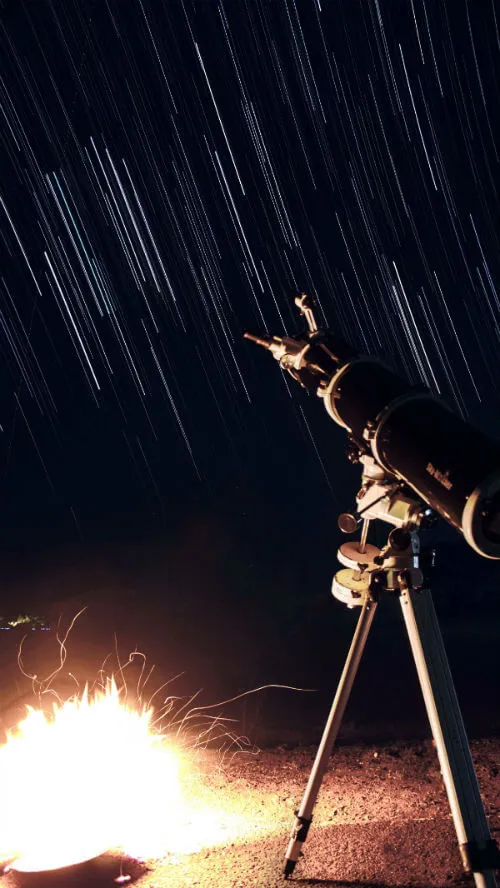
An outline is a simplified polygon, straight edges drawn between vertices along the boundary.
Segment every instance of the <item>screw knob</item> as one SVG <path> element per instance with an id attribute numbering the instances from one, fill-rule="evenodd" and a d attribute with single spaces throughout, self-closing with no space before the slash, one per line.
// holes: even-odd
<path id="1" fill-rule="evenodd" d="M 343 513 L 338 517 L 338 521 L 337 521 L 339 529 L 344 533 L 349 534 L 356 532 L 359 522 L 355 515 L 351 513 Z"/>

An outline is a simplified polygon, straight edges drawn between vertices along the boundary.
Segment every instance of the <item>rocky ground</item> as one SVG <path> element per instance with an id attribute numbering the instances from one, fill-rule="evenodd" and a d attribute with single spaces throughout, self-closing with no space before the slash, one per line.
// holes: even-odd
<path id="1" fill-rule="evenodd" d="M 304 853 L 289 884 L 326 888 L 383 888 L 387 886 L 422 888 L 474 885 L 473 878 L 463 873 L 454 830 L 432 741 L 401 745 L 345 745 L 337 749 L 323 783 Z M 179 888 L 186 885 L 201 888 L 277 888 L 283 886 L 283 859 L 294 811 L 299 805 L 315 754 L 315 748 L 277 748 L 252 754 L 242 753 L 221 762 L 217 753 L 203 752 L 193 776 L 198 800 L 210 808 L 212 837 L 208 846 L 192 853 L 171 855 L 159 861 L 143 864 L 111 855 L 60 873 L 20 875 L 9 873 L 0 880 L 0 888 L 61 888 L 67 885 L 94 888 L 112 887 L 120 875 L 139 888 Z M 472 742 L 473 757 L 493 838 L 500 839 L 500 740 L 491 738 Z"/>

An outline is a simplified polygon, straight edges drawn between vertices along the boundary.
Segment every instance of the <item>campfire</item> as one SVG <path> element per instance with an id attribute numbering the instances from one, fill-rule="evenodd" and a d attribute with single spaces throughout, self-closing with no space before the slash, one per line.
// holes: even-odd
<path id="1" fill-rule="evenodd" d="M 199 762 L 198 748 L 206 745 L 207 739 L 224 733 L 224 719 L 208 717 L 200 729 L 200 708 L 168 698 L 156 712 L 150 701 L 141 705 L 139 694 L 129 695 L 121 667 L 119 684 L 113 675 L 65 699 L 59 699 L 52 689 L 53 677 L 60 674 L 66 657 L 67 634 L 61 642 L 61 664 L 46 683 L 38 685 L 38 705 L 27 707 L 27 713 L 0 748 L 0 785 L 3 789 L 0 810 L 0 859 L 7 868 L 28 872 L 52 870 L 87 861 L 108 851 L 118 851 L 127 856 L 143 860 L 192 853 L 247 831 L 239 815 L 225 809 L 224 801 L 207 792 L 204 777 L 197 769 Z M 186 743 L 186 731 L 181 730 L 186 723 L 197 727 L 197 737 Z M 178 703 L 176 717 L 166 718 L 174 700 Z"/>
<path id="2" fill-rule="evenodd" d="M 151 728 L 152 711 L 135 710 L 122 701 L 115 680 L 110 678 L 104 690 L 90 694 L 87 687 L 81 695 L 54 705 L 51 712 L 30 708 L 25 718 L 0 749 L 0 776 L 3 800 L 0 813 L 1 858 L 9 861 L 17 870 L 28 871 L 58 868 L 92 858 L 115 847 L 134 857 L 154 857 L 178 850 L 186 841 L 181 827 L 186 814 L 181 788 L 183 763 L 181 753 L 173 748 L 162 734 Z"/>

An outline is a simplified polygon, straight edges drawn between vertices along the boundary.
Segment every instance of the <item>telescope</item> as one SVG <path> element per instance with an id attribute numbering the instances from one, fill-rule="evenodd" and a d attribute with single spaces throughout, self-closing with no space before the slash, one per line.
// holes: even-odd
<path id="1" fill-rule="evenodd" d="M 434 550 L 421 552 L 419 531 L 433 525 L 439 514 L 463 534 L 470 547 L 485 558 L 500 560 L 500 445 L 464 421 L 424 386 L 412 386 L 375 357 L 360 355 L 332 331 L 317 327 L 313 300 L 304 294 L 294 300 L 307 323 L 307 331 L 298 337 L 244 334 L 246 338 L 268 349 L 276 360 L 304 387 L 321 398 L 330 417 L 348 433 L 348 459 L 362 465 L 362 486 L 356 496 L 356 512 L 340 515 L 337 525 L 345 533 L 353 534 L 361 523 L 361 539 L 342 543 L 336 555 L 343 568 L 334 575 L 331 593 L 349 608 L 359 608 L 358 622 L 302 800 L 296 813 L 285 857 L 284 877 L 288 878 L 294 871 L 312 822 L 315 803 L 330 759 L 376 609 L 386 597 L 398 597 L 435 745 L 464 869 L 473 876 L 476 888 L 498 888 L 494 871 L 500 868 L 500 851 L 491 835 L 430 588 L 428 568 L 433 566 Z M 381 549 L 368 542 L 368 528 L 374 519 L 393 525 L 386 543 Z"/>
<path id="2" fill-rule="evenodd" d="M 379 485 L 365 484 L 362 494 L 370 493 L 360 512 L 368 513 L 367 517 L 382 517 L 380 509 L 384 510 L 384 519 L 398 527 L 404 527 L 406 523 L 422 527 L 431 524 L 436 512 L 463 534 L 468 544 L 484 558 L 500 559 L 500 444 L 466 422 L 449 408 L 444 401 L 424 386 L 413 386 L 375 357 L 361 355 L 332 331 L 318 327 L 314 314 L 314 301 L 305 293 L 294 300 L 309 327 L 303 335 L 283 336 L 243 334 L 246 338 L 269 350 L 282 368 L 304 387 L 321 398 L 330 417 L 348 432 L 348 459 L 364 464 L 364 480 L 380 481 Z M 356 516 L 344 515 L 339 523 L 342 530 L 356 529 Z M 423 501 L 417 515 L 411 490 Z M 407 510 L 401 507 L 405 488 L 409 493 Z M 392 509 L 391 499 L 397 491 L 397 508 Z M 358 510 L 363 499 L 358 493 Z M 379 513 L 374 506 L 378 495 Z"/>

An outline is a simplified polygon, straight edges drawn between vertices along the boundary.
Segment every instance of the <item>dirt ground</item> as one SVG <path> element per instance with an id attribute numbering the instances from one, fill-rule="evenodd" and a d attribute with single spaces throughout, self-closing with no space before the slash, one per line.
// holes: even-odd
<path id="1" fill-rule="evenodd" d="M 453 826 L 432 741 L 409 745 L 340 746 L 335 752 L 321 788 L 309 836 L 292 878 L 286 884 L 321 888 L 358 888 L 459 886 L 474 885 L 473 878 L 463 873 Z M 299 806 L 315 754 L 315 748 L 277 748 L 252 754 L 240 753 L 221 762 L 218 754 L 208 751 L 201 753 L 193 776 L 198 802 L 210 809 L 212 835 L 208 847 L 143 864 L 111 854 L 71 869 L 47 874 L 18 875 L 12 872 L 0 878 L 0 888 L 63 888 L 67 885 L 91 888 L 113 888 L 121 874 L 123 884 L 133 884 L 138 888 L 180 888 L 185 885 L 200 888 L 276 888 L 284 886 L 283 860 L 295 809 Z M 492 738 L 472 742 L 472 753 L 493 838 L 500 839 L 500 740 Z M 190 824 L 184 825 L 189 835 Z"/>
<path id="2" fill-rule="evenodd" d="M 138 567 L 132 590 L 121 592 L 115 576 L 81 577 L 82 590 L 37 612 L 66 627 L 82 605 L 90 605 L 71 636 L 68 685 L 57 686 L 63 696 L 75 692 L 74 675 L 83 684 L 94 677 L 118 637 L 121 651 L 146 650 L 149 662 L 157 665 L 154 688 L 171 676 L 182 676 L 168 690 L 184 699 L 201 686 L 207 695 L 196 702 L 213 704 L 238 692 L 273 682 L 316 690 L 302 695 L 273 689 L 244 698 L 239 709 L 220 704 L 220 711 L 235 721 L 235 730 L 264 748 L 255 755 L 244 753 L 222 760 L 216 752 L 203 752 L 193 773 L 193 793 L 200 807 L 183 825 L 188 845 L 201 811 L 209 812 L 204 845 L 145 864 L 110 854 L 70 870 L 21 876 L 12 872 L 0 877 L 0 888 L 113 888 L 120 876 L 140 888 L 284 888 L 283 861 L 295 812 L 303 795 L 323 727 L 352 636 L 355 616 L 319 595 L 298 611 L 279 612 L 273 624 L 271 611 L 256 607 L 253 599 L 238 610 L 228 592 L 227 599 L 217 598 L 215 581 L 207 595 L 204 582 L 186 581 L 186 566 L 197 563 L 197 556 L 180 552 L 178 595 L 174 576 L 155 566 L 159 591 L 167 589 L 164 612 L 160 612 L 152 580 Z M 323 783 L 304 852 L 288 885 L 322 888 L 429 888 L 474 885 L 473 878 L 464 874 L 435 751 L 430 740 L 411 740 L 431 735 L 397 602 L 389 602 L 373 629 L 341 730 L 339 745 Z M 500 720 L 498 610 L 475 600 L 472 607 L 441 606 L 440 618 L 450 661 L 493 837 L 500 841 Z M 21 678 L 17 661 L 18 631 L 0 633 L 0 733 L 18 722 L 32 685 Z M 52 632 L 32 632 L 23 650 L 26 669 L 47 676 L 57 666 L 59 649 Z M 40 573 L 39 601 L 69 585 L 76 567 L 69 563 L 67 576 Z M 126 804 L 126 777 L 123 796 L 116 804 Z M 19 590 L 12 597 L 23 601 Z"/>

